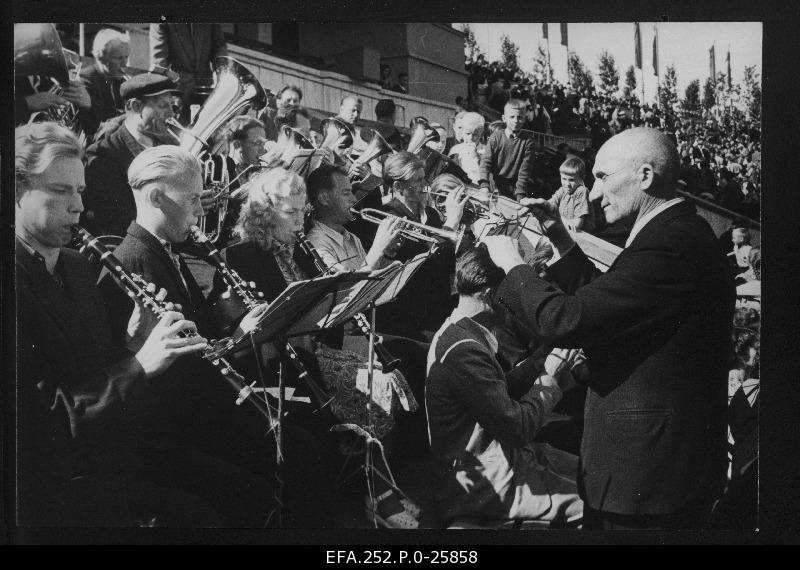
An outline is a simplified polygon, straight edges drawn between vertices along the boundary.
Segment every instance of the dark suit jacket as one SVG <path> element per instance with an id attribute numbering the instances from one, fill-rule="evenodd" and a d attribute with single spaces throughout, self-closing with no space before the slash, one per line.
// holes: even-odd
<path id="1" fill-rule="evenodd" d="M 451 245 L 445 244 L 418 270 L 393 302 L 379 308 L 377 318 L 377 329 L 383 332 L 404 336 L 417 340 L 429 340 L 432 333 L 438 329 L 450 313 L 454 305 L 451 293 L 451 278 L 454 265 L 454 251 Z M 405 262 L 428 249 L 428 244 L 406 240 L 398 252 L 395 259 Z M 399 200 L 394 199 L 379 209 L 397 216 L 420 222 Z M 441 228 L 443 223 L 437 211 L 427 206 L 427 225 L 436 228 Z"/>
<path id="2" fill-rule="evenodd" d="M 136 208 L 133 192 L 128 183 L 127 170 L 134 158 L 144 149 L 133 137 L 124 124 L 120 124 L 115 130 L 88 147 L 86 154 L 87 165 L 85 170 L 86 186 L 83 198 L 85 210 L 81 216 L 81 224 L 95 236 L 108 235 L 124 236 L 129 225 L 136 218 Z"/>
<path id="3" fill-rule="evenodd" d="M 131 433 L 126 420 L 128 414 L 149 405 L 151 393 L 141 367 L 129 353 L 111 348 L 104 302 L 92 279 L 88 262 L 76 251 L 61 249 L 57 269 L 66 285 L 62 289 L 50 276 L 43 265 L 17 241 L 16 250 L 17 331 L 17 419 L 20 516 L 24 524 L 63 524 L 70 514 L 61 509 L 65 488 L 72 477 L 90 472 L 90 456 L 100 450 L 106 450 L 126 444 Z"/>
<path id="4" fill-rule="evenodd" d="M 139 422 L 138 426 L 144 436 L 153 441 L 165 441 L 181 445 L 195 445 L 195 435 L 200 434 L 202 425 L 211 423 L 223 402 L 226 409 L 233 408 L 230 390 L 210 363 L 197 356 L 191 355 L 179 359 L 152 384 L 159 400 Z M 181 304 L 181 311 L 185 318 L 195 323 L 200 334 L 210 340 L 220 337 L 199 287 L 184 263 L 182 272 L 189 289 L 183 285 L 180 274 L 158 239 L 133 221 L 121 244 L 114 250 L 114 254 L 128 271 L 135 273 L 167 291 L 166 301 Z M 133 308 L 132 302 L 116 284 L 106 269 L 99 277 L 100 287 L 111 314 L 112 339 L 120 343 L 125 343 L 127 319 Z M 157 323 L 157 318 L 149 311 L 144 311 L 144 325 L 147 336 Z M 142 345 L 128 342 L 129 350 L 138 350 Z"/>
<path id="5" fill-rule="evenodd" d="M 80 77 L 86 87 L 91 99 L 92 106 L 82 123 L 85 132 L 91 136 L 96 132 L 100 123 L 119 115 L 124 111 L 124 102 L 120 94 L 120 85 L 125 81 L 125 77 L 110 77 L 100 73 L 95 63 L 81 69 Z"/>
<path id="6" fill-rule="evenodd" d="M 726 468 L 726 384 L 734 295 L 731 279 L 709 225 L 697 215 L 694 206 L 685 202 L 663 211 L 647 224 L 604 275 L 597 276 L 591 263 L 577 246 L 547 270 L 561 290 L 538 278 L 531 267 L 521 266 L 512 269 L 496 293 L 496 299 L 526 323 L 532 334 L 543 342 L 562 347 L 584 347 L 592 375 L 587 396 L 578 487 L 585 502 L 594 509 L 619 514 L 664 514 L 713 501 L 724 488 Z"/>
<path id="7" fill-rule="evenodd" d="M 212 75 L 211 65 L 216 57 L 226 55 L 226 44 L 223 31 L 219 24 L 192 24 L 178 23 L 172 24 L 163 23 L 159 24 L 151 24 L 149 32 L 151 66 L 171 67 L 173 71 L 181 74 L 179 89 L 186 94 L 194 88 L 195 80 L 199 78 L 211 79 Z M 192 25 L 193 31 L 189 30 Z"/>

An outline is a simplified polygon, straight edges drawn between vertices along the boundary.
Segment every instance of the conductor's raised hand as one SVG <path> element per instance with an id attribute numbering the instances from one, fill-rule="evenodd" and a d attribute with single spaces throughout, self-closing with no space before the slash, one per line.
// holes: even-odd
<path id="1" fill-rule="evenodd" d="M 196 327 L 194 323 L 184 319 L 182 314 L 174 311 L 168 311 L 163 316 L 150 334 L 140 350 L 136 353 L 135 357 L 143 368 L 146 377 L 150 378 L 163 372 L 178 358 L 185 355 L 202 352 L 208 347 L 207 340 L 199 335 L 191 336 L 183 336 L 184 331 L 196 332 Z"/>
<path id="2" fill-rule="evenodd" d="M 549 238 L 553 245 L 560 254 L 565 253 L 574 243 L 572 238 L 562 220 L 556 205 L 549 201 L 541 198 L 523 198 L 519 201 L 521 205 L 520 214 L 530 212 L 539 222 L 545 235 Z"/>

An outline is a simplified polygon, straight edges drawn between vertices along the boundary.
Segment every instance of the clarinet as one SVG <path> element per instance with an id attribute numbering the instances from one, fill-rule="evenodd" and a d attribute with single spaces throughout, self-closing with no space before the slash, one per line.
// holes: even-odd
<path id="1" fill-rule="evenodd" d="M 108 248 L 84 229 L 76 226 L 73 230 L 82 244 L 81 252 L 87 255 L 95 254 L 115 278 L 115 282 L 127 293 L 137 299 L 156 316 L 160 318 L 167 312 L 165 301 L 158 301 L 151 290 L 152 284 L 148 284 L 144 278 L 136 273 L 128 272 Z M 214 366 L 237 394 L 236 404 L 240 405 L 244 402 L 248 402 L 267 419 L 270 429 L 267 433 L 272 431 L 278 418 L 278 411 L 265 400 L 254 395 L 253 384 L 248 384 L 245 378 L 235 370 L 220 353 L 231 344 L 230 339 L 220 341 L 210 341 L 210 347 L 201 355 Z M 197 336 L 196 331 L 184 330 L 179 333 L 184 338 Z"/>
<path id="2" fill-rule="evenodd" d="M 329 270 L 321 256 L 302 231 L 295 231 L 295 235 L 304 251 L 312 258 L 317 269 L 323 275 L 329 272 Z M 380 362 L 384 372 L 390 372 L 398 367 L 401 361 L 392 355 L 389 351 L 382 343 L 379 336 L 377 341 L 374 345 L 377 357 Z M 358 313 L 353 317 L 353 321 L 362 335 L 369 339 L 372 333 L 371 327 L 366 317 L 363 313 Z"/>
<path id="3" fill-rule="evenodd" d="M 263 293 L 254 290 L 255 284 L 246 282 L 234 269 L 230 268 L 222 257 L 219 251 L 202 231 L 196 226 L 191 226 L 190 231 L 193 240 L 207 249 L 207 257 L 220 273 L 226 283 L 244 304 L 249 312 L 263 304 Z M 288 358 L 298 373 L 298 377 L 306 383 L 315 399 L 317 408 L 321 409 L 328 405 L 333 399 L 315 379 L 310 375 L 300 359 L 297 353 L 290 343 L 286 342 L 283 346 L 278 347 Z"/>

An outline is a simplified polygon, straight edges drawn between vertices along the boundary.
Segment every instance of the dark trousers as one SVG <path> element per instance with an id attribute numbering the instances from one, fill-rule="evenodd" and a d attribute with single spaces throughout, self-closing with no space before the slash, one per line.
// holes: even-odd
<path id="1" fill-rule="evenodd" d="M 583 530 L 687 530 L 700 529 L 706 527 L 708 523 L 713 504 L 705 502 L 699 505 L 692 505 L 674 513 L 658 515 L 624 515 L 594 510 L 587 505 L 584 506 L 583 523 Z"/>

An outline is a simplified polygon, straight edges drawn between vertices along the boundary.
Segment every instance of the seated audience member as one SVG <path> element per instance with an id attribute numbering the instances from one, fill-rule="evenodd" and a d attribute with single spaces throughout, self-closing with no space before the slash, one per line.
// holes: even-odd
<path id="1" fill-rule="evenodd" d="M 409 77 L 407 72 L 401 72 L 398 76 L 398 82 L 392 88 L 394 91 L 407 94 L 409 93 Z"/>
<path id="2" fill-rule="evenodd" d="M 488 519 L 536 519 L 562 525 L 581 518 L 583 505 L 577 493 L 576 481 L 578 457 L 533 441 L 547 415 L 563 396 L 558 378 L 539 372 L 533 357 L 524 361 L 510 371 L 504 371 L 496 357 L 498 343 L 490 329 L 502 321 L 503 309 L 492 300 L 492 292 L 503 280 L 503 271 L 493 264 L 484 245 L 479 245 L 462 256 L 456 265 L 456 286 L 459 296 L 458 305 L 433 338 L 429 352 L 426 396 L 431 454 L 434 462 L 433 481 L 437 513 L 445 525 L 459 517 L 478 517 Z"/>
<path id="3" fill-rule="evenodd" d="M 584 184 L 585 167 L 583 161 L 576 157 L 570 157 L 560 166 L 560 171 L 561 186 L 549 200 L 558 208 L 562 220 L 568 229 L 576 231 L 590 231 L 594 228 L 591 206 L 588 199 L 589 191 Z"/>
<path id="4" fill-rule="evenodd" d="M 87 136 L 93 136 L 102 122 L 125 113 L 124 102 L 120 90 L 122 83 L 128 79 L 125 73 L 124 69 L 127 64 L 130 51 L 129 42 L 129 36 L 112 29 L 105 28 L 97 32 L 94 39 L 92 51 L 94 63 L 82 69 L 80 76 L 91 98 L 91 111 L 82 124 Z"/>
<path id="5" fill-rule="evenodd" d="M 741 272 L 745 270 L 749 267 L 749 255 L 752 248 L 750 244 L 751 239 L 749 229 L 742 227 L 732 230 L 731 238 L 733 245 L 733 251 L 727 254 L 735 261 L 737 271 Z"/>
<path id="6" fill-rule="evenodd" d="M 511 99 L 505 105 L 503 119 L 505 126 L 504 130 L 497 130 L 489 138 L 480 165 L 480 185 L 488 188 L 490 174 L 497 190 L 501 195 L 518 200 L 529 195 L 533 184 L 534 141 L 525 133 L 520 132 L 524 119 L 525 103 L 517 99 Z"/>
<path id="7" fill-rule="evenodd" d="M 459 122 L 459 132 L 461 141 L 450 149 L 449 155 L 467 174 L 474 184 L 478 184 L 480 180 L 480 161 L 486 147 L 481 141 L 484 128 L 484 119 L 479 113 L 469 112 L 462 115 Z"/>

